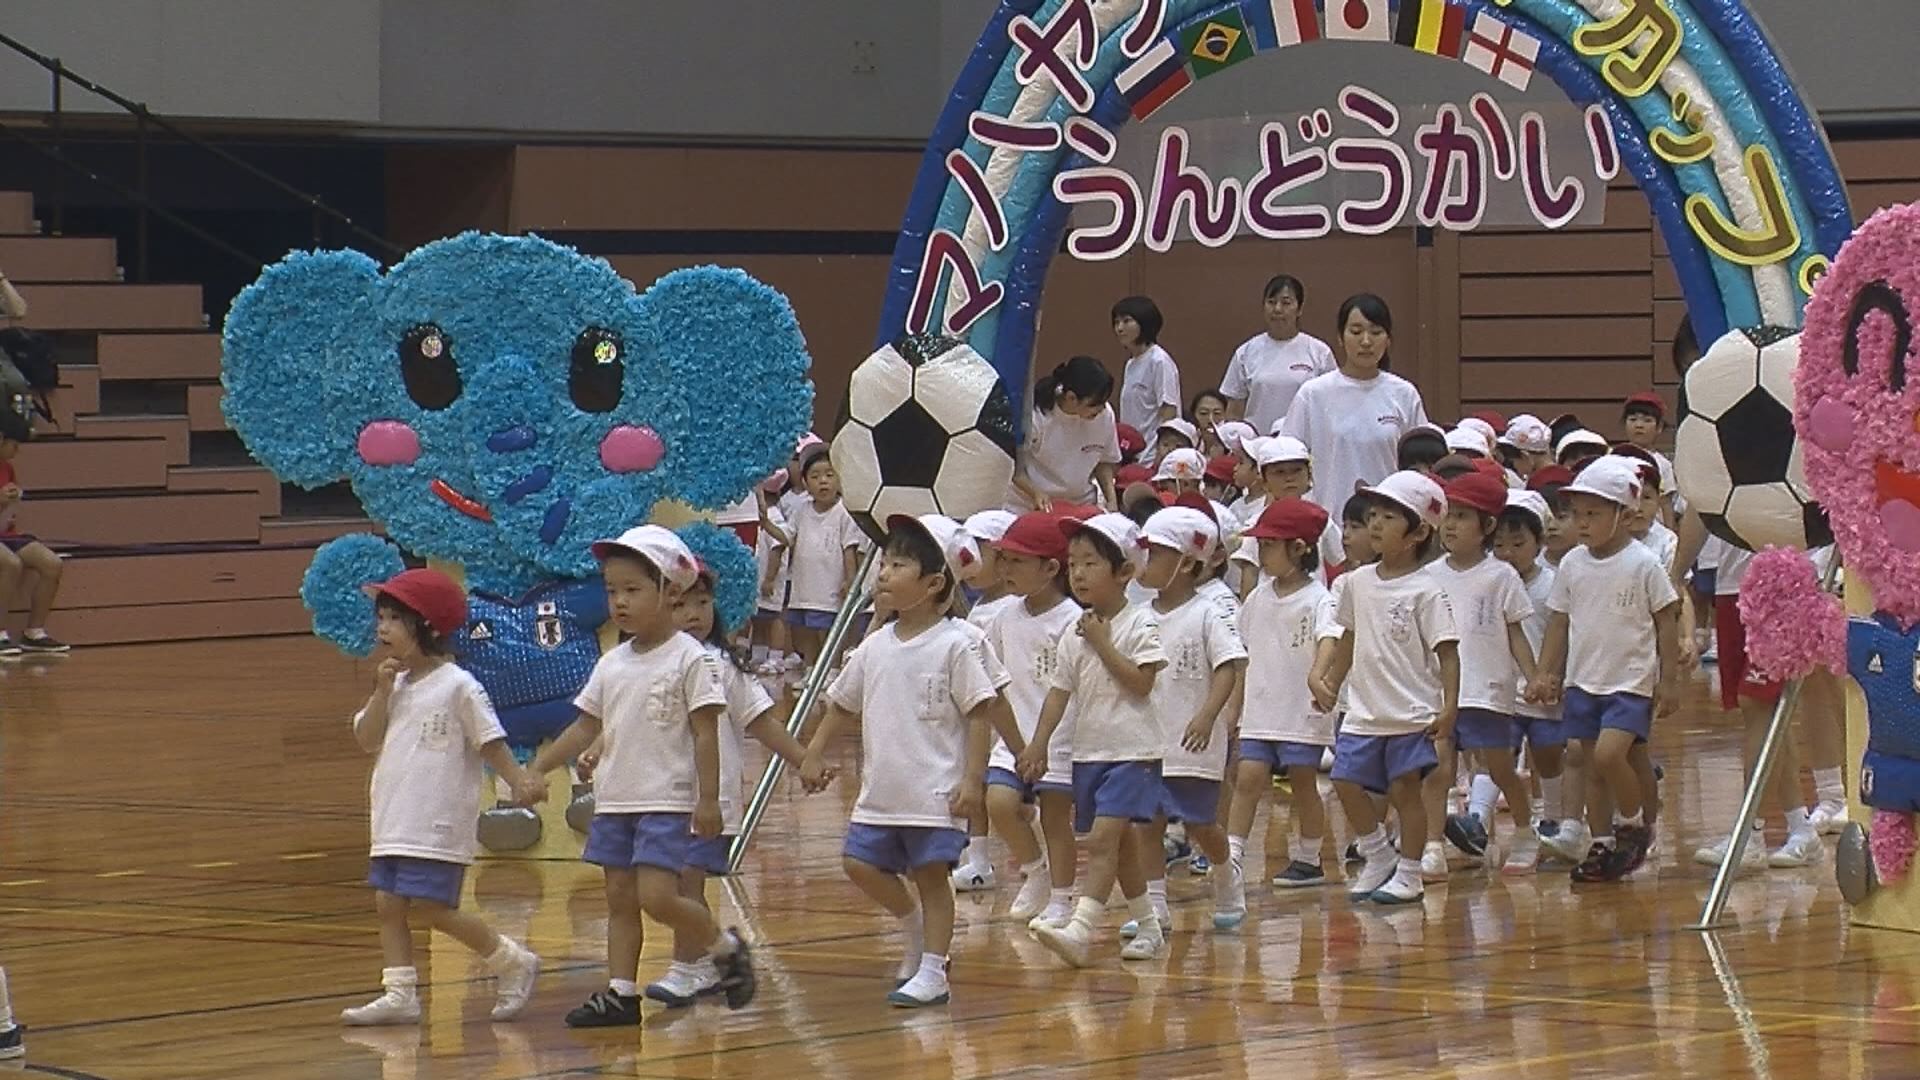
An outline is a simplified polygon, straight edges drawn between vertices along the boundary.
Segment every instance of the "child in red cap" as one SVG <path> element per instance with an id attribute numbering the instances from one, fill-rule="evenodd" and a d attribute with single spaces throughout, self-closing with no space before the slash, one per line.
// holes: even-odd
<path id="1" fill-rule="evenodd" d="M 1655 449 L 1655 442 L 1666 428 L 1666 403 L 1660 395 L 1651 390 L 1630 395 L 1623 404 L 1622 419 L 1624 432 L 1629 443 L 1648 452 L 1659 471 L 1661 519 L 1669 524 L 1672 498 L 1676 489 L 1676 478 L 1673 465 L 1669 458 Z"/>

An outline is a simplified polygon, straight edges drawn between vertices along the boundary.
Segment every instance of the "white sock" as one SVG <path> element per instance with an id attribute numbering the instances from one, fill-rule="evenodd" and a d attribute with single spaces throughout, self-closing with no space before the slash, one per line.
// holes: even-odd
<path id="1" fill-rule="evenodd" d="M 918 974 L 937 981 L 941 985 L 945 985 L 947 981 L 948 969 L 948 956 L 927 953 L 922 953 Z"/>
<path id="2" fill-rule="evenodd" d="M 483 959 L 489 970 L 497 975 L 506 971 L 519 962 L 520 955 L 523 951 L 517 943 L 502 935 L 494 952 Z"/>
<path id="3" fill-rule="evenodd" d="M 1370 858 L 1388 848 L 1388 840 L 1384 827 L 1377 825 L 1373 831 L 1357 838 L 1356 845 L 1359 853 L 1365 858 Z"/>
<path id="4" fill-rule="evenodd" d="M 1419 859 L 1402 857 L 1397 860 L 1396 875 L 1417 881 L 1421 879 L 1421 864 Z"/>
<path id="5" fill-rule="evenodd" d="M 1841 805 L 1845 805 L 1845 792 L 1842 768 L 1837 767 L 1812 770 L 1816 795 L 1820 802 Z"/>
<path id="6" fill-rule="evenodd" d="M 1291 850 L 1293 860 L 1316 868 L 1321 866 L 1322 837 L 1297 837 L 1296 845 Z"/>
<path id="7" fill-rule="evenodd" d="M 1786 819 L 1789 831 L 1794 834 L 1806 832 L 1811 828 L 1808 811 L 1803 807 L 1796 807 L 1786 812 Z"/>
<path id="8" fill-rule="evenodd" d="M 1614 816 L 1614 825 L 1616 830 L 1621 827 L 1640 827 L 1643 823 L 1643 812 L 1637 812 L 1632 815 L 1622 815 L 1616 812 Z"/>
<path id="9" fill-rule="evenodd" d="M 1542 794 L 1539 816 L 1542 820 L 1558 820 L 1562 813 L 1562 777 L 1557 776 L 1550 778 L 1542 777 L 1540 781 Z"/>
<path id="10" fill-rule="evenodd" d="M 1475 773 L 1471 784 L 1467 813 L 1477 818 L 1483 825 L 1490 828 L 1493 820 L 1493 810 L 1499 795 L 1499 788 L 1488 773 Z"/>
<path id="11" fill-rule="evenodd" d="M 1050 907 L 1064 908 L 1071 909 L 1073 905 L 1073 890 L 1070 886 L 1065 888 L 1053 888 L 1050 893 L 1049 902 Z"/>
<path id="12" fill-rule="evenodd" d="M 1147 881 L 1146 894 L 1150 901 L 1157 901 L 1158 905 L 1166 905 L 1167 887 L 1166 880 L 1164 878 L 1156 880 Z"/>
<path id="13" fill-rule="evenodd" d="M 386 991 L 397 994 L 405 999 L 413 999 L 417 993 L 418 977 L 416 967 L 386 967 L 382 972 L 382 985 Z"/>
<path id="14" fill-rule="evenodd" d="M 1048 875 L 1049 865 L 1046 857 L 1043 851 L 1042 856 L 1033 862 L 1020 867 L 1019 871 L 1023 878 Z"/>
<path id="15" fill-rule="evenodd" d="M 4 968 L 0 968 L 0 1029 L 8 1029 L 13 1026 L 9 992 Z"/>
<path id="16" fill-rule="evenodd" d="M 972 873 L 984 876 L 992 870 L 988 850 L 988 839 L 984 836 L 971 838 L 967 850 L 967 868 Z"/>
<path id="17" fill-rule="evenodd" d="M 1090 929 L 1098 925 L 1104 915 L 1104 903 L 1099 899 L 1084 895 L 1076 902 L 1072 919 Z"/>
<path id="18" fill-rule="evenodd" d="M 609 989 L 613 994 L 623 997 L 634 997 L 638 995 L 638 986 L 635 981 L 622 979 L 609 979 Z"/>
<path id="19" fill-rule="evenodd" d="M 31 638 L 39 638 L 47 636 L 46 631 L 44 627 L 28 627 L 25 632 L 25 636 Z"/>
<path id="20" fill-rule="evenodd" d="M 1243 858 L 1247 837 L 1230 835 L 1228 839 L 1229 855 L 1229 862 L 1237 868 L 1243 865 Z"/>

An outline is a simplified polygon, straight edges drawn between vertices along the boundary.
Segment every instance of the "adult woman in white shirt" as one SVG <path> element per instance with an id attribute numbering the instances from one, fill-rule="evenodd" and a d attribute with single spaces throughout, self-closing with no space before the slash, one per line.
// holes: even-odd
<path id="1" fill-rule="evenodd" d="M 1114 471 L 1121 459 L 1115 414 L 1109 403 L 1115 385 L 1112 376 L 1096 358 L 1076 355 L 1041 378 L 1034 388 L 1032 410 L 1026 440 L 1019 449 L 1008 509 L 1050 511 L 1054 502 L 1115 506 Z"/>
<path id="2" fill-rule="evenodd" d="M 1128 296 L 1116 302 L 1111 311 L 1112 327 L 1118 341 L 1127 354 L 1117 412 L 1119 421 L 1149 435 L 1164 421 L 1177 417 L 1182 403 L 1178 368 L 1170 354 L 1158 343 L 1165 321 L 1156 304 L 1145 296 Z"/>
<path id="3" fill-rule="evenodd" d="M 1304 286 L 1297 278 L 1283 274 L 1274 276 L 1265 286 L 1263 305 L 1267 329 L 1247 340 L 1234 352 L 1221 388 L 1228 399 L 1228 418 L 1248 420 L 1258 432 L 1266 433 L 1286 415 L 1299 389 L 1312 378 L 1336 370 L 1337 363 L 1329 345 L 1299 328 L 1304 302 Z"/>
<path id="4" fill-rule="evenodd" d="M 1428 421 L 1420 393 L 1411 383 L 1385 369 L 1391 344 L 1392 316 L 1386 301 L 1372 294 L 1356 294 L 1340 305 L 1338 323 L 1341 329 L 1342 361 L 1337 369 L 1309 380 L 1297 393 L 1282 424 L 1282 431 L 1305 442 L 1313 456 L 1314 484 L 1310 498 L 1322 507 L 1341 507 L 1360 485 L 1378 482 L 1397 470 L 1397 444 L 1405 432 Z"/>

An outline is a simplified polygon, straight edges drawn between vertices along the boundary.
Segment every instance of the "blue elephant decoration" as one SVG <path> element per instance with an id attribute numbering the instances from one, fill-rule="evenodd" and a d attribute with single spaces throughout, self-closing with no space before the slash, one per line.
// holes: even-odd
<path id="1" fill-rule="evenodd" d="M 255 457 L 283 480 L 309 488 L 345 480 L 394 543 L 365 533 L 338 538 L 318 549 L 301 589 L 317 633 L 355 656 L 372 651 L 373 606 L 358 587 L 402 569 L 401 550 L 464 567 L 473 610 L 455 651 L 487 688 L 518 755 L 525 756 L 571 721 L 573 699 L 599 657 L 598 630 L 609 616 L 590 543 L 650 519 L 665 502 L 707 511 L 735 504 L 784 462 L 811 419 L 813 395 L 805 343 L 787 298 L 739 270 L 703 267 L 674 271 L 640 294 L 608 264 L 542 238 L 469 233 L 423 245 L 384 274 L 375 260 L 355 251 L 294 252 L 236 297 L 224 327 L 225 416 Z M 716 614 L 725 627 L 743 624 L 754 604 L 753 554 L 731 533 L 698 521 L 680 532 L 721 575 Z"/>

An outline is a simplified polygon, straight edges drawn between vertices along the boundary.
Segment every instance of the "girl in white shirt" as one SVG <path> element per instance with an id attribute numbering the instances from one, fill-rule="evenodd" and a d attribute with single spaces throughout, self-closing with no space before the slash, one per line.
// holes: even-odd
<path id="1" fill-rule="evenodd" d="M 1578 801 L 1581 797 L 1581 778 L 1565 755 L 1566 738 L 1558 706 L 1530 701 L 1523 694 L 1515 705 L 1515 721 L 1524 737 L 1533 773 L 1542 788 L 1536 836 L 1555 854 L 1573 863 L 1584 857 L 1586 844 Z M 1514 568 L 1521 578 L 1533 610 L 1522 625 L 1537 661 L 1543 643 L 1555 570 L 1542 556 L 1545 523 L 1550 513 L 1544 498 L 1534 491 L 1511 491 L 1494 537 L 1494 556 Z M 1526 853 L 1517 842 L 1502 870 L 1525 874 L 1536 867 L 1526 862 Z"/>
<path id="2" fill-rule="evenodd" d="M 1034 386 L 1030 427 L 1017 455 L 1008 508 L 1020 513 L 1033 508 L 1047 513 L 1055 502 L 1118 506 L 1113 477 L 1121 458 L 1117 421 L 1110 403 L 1114 386 L 1112 376 L 1096 358 L 1077 355 L 1054 368 Z"/>
<path id="3" fill-rule="evenodd" d="M 474 857 L 483 761 L 510 784 L 518 801 L 529 804 L 545 799 L 545 782 L 519 767 L 507 747 L 504 731 L 479 681 L 452 662 L 448 640 L 467 620 L 466 598 L 458 585 L 439 571 L 415 568 L 368 589 L 375 597 L 377 657 L 373 694 L 353 720 L 353 735 L 362 749 L 377 755 L 371 786 L 371 863 L 368 882 L 375 888 L 384 960 L 382 997 L 342 1012 L 343 1022 L 355 1026 L 418 1022 L 420 1015 L 412 937 L 413 926 L 440 929 L 483 957 L 499 981 L 493 1020 L 510 1020 L 523 1010 L 530 997 L 540 961 L 531 951 L 497 933 L 480 917 L 458 911 L 465 870 Z"/>
<path id="4" fill-rule="evenodd" d="M 1115 303 L 1111 312 L 1112 329 L 1127 356 L 1119 402 L 1119 421 L 1145 433 L 1151 433 L 1164 421 L 1178 416 L 1182 401 L 1178 368 L 1173 359 L 1158 342 L 1164 326 L 1163 316 L 1153 301 L 1145 296 L 1128 296 Z"/>
<path id="5" fill-rule="evenodd" d="M 1233 353 L 1221 389 L 1229 400 L 1229 417 L 1248 420 L 1258 432 L 1266 433 L 1286 415 L 1299 389 L 1309 380 L 1335 370 L 1338 365 L 1327 343 L 1299 329 L 1304 303 L 1304 286 L 1297 278 L 1282 273 L 1269 280 L 1262 295 L 1266 330 L 1248 339 Z"/>
<path id="6" fill-rule="evenodd" d="M 842 501 L 839 483 L 826 446 L 809 447 L 803 459 L 800 475 L 808 497 L 794 504 L 787 514 L 790 528 L 789 581 L 786 615 L 794 650 L 802 656 L 804 668 L 812 668 L 847 590 L 856 584 L 861 552 L 867 541 Z"/>
<path id="7" fill-rule="evenodd" d="M 1388 370 L 1393 316 L 1384 300 L 1371 294 L 1357 294 L 1341 304 L 1338 321 L 1342 337 L 1343 359 L 1339 368 L 1308 381 L 1294 396 L 1281 430 L 1305 442 L 1314 458 L 1316 479 L 1311 500 L 1325 507 L 1340 506 L 1360 485 L 1377 481 L 1395 470 L 1398 441 L 1406 431 L 1428 421 L 1418 388 Z"/>

